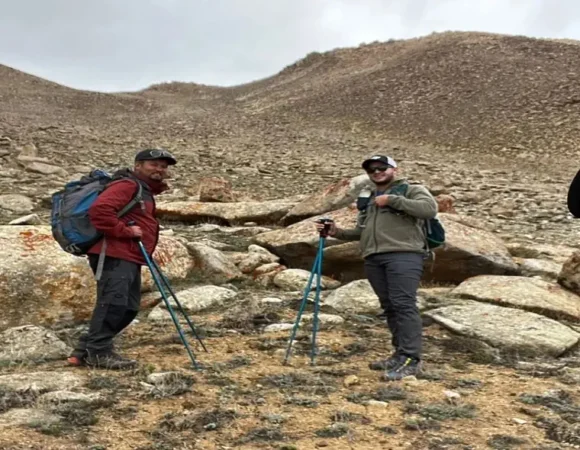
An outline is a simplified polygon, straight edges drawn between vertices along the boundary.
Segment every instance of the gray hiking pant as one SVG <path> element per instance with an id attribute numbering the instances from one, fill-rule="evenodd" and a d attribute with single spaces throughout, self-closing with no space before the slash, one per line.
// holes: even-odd
<path id="1" fill-rule="evenodd" d="M 365 271 L 368 279 L 381 304 L 387 318 L 387 323 L 392 335 L 392 346 L 398 354 L 420 359 L 422 348 L 422 322 L 416 301 L 417 290 L 423 273 L 424 255 L 419 253 L 401 252 L 373 254 L 365 259 Z"/>
<path id="2" fill-rule="evenodd" d="M 80 336 L 79 341 L 73 353 L 77 357 L 81 358 L 87 355 L 104 355 L 113 351 L 113 339 L 134 320 L 139 311 L 141 296 L 141 266 L 135 263 L 107 256 L 105 259 L 101 278 L 97 283 L 97 298 L 95 307 L 92 315 L 88 332 Z M 96 272 L 99 255 L 89 255 L 89 261 L 92 271 Z"/>

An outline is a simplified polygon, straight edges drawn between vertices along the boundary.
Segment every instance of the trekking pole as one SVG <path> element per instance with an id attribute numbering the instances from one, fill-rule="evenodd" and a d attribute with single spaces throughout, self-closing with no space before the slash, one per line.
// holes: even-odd
<path id="1" fill-rule="evenodd" d="M 150 259 L 155 269 L 160 276 L 167 289 L 177 305 L 180 311 L 186 320 L 192 332 L 202 347 L 205 352 L 209 352 L 206 347 L 193 324 L 188 315 L 183 308 L 176 295 L 171 287 L 167 278 L 161 270 L 157 263 L 154 259 Z"/>
<path id="2" fill-rule="evenodd" d="M 325 226 L 320 232 L 319 242 L 317 252 L 306 288 L 305 287 L 303 298 L 294 324 L 284 360 L 285 366 L 289 359 L 291 353 L 292 347 L 308 298 L 314 276 L 316 275 L 317 281 L 315 295 L 315 307 L 313 319 L 313 331 L 311 353 L 311 363 L 313 366 L 316 353 L 316 336 L 318 329 L 318 319 L 321 285 L 321 275 L 323 252 L 325 240 L 328 235 L 332 221 L 331 219 L 320 219 L 317 221 Z"/>
<path id="3" fill-rule="evenodd" d="M 172 320 L 178 332 L 180 339 L 185 347 L 193 366 L 196 371 L 200 369 L 195 358 L 194 354 L 189 345 L 177 318 L 159 278 L 153 266 L 152 260 L 149 256 L 140 238 L 137 241 L 137 242 L 155 283 L 170 314 Z M 132 226 L 134 223 L 130 222 L 128 225 Z"/>

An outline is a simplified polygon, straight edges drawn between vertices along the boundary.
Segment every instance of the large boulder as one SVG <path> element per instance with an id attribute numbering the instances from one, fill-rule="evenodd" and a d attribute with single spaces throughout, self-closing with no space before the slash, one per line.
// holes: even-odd
<path id="1" fill-rule="evenodd" d="M 224 287 L 209 285 L 198 286 L 177 292 L 176 296 L 185 313 L 198 313 L 216 307 L 224 306 L 227 302 L 233 300 L 238 294 L 234 291 Z M 154 321 L 171 321 L 171 317 L 164 301 L 154 308 L 148 316 L 148 319 Z M 175 312 L 178 318 L 182 317 L 179 308 L 173 299 L 170 299 L 170 305 Z"/>
<path id="2" fill-rule="evenodd" d="M 371 183 L 367 175 L 364 174 L 350 179 L 343 179 L 333 184 L 328 186 L 321 192 L 308 197 L 304 200 L 296 205 L 286 214 L 282 220 L 283 225 L 289 225 L 314 216 L 343 208 L 354 202 L 363 188 L 370 187 Z"/>
<path id="3" fill-rule="evenodd" d="M 194 264 L 194 270 L 205 277 L 207 279 L 217 283 L 222 283 L 243 278 L 243 274 L 229 258 L 222 252 L 209 246 L 196 242 L 186 244 L 193 256 Z"/>
<path id="4" fill-rule="evenodd" d="M 424 279 L 445 282 L 460 282 L 477 275 L 519 275 L 519 269 L 508 250 L 505 244 L 500 238 L 488 231 L 473 226 L 457 215 L 443 213 L 438 216 L 446 231 L 446 244 L 435 251 L 435 260 L 427 264 Z"/>
<path id="5" fill-rule="evenodd" d="M 329 306 L 338 312 L 343 313 L 377 313 L 381 310 L 379 300 L 377 296 L 374 292 L 369 282 L 365 279 L 361 279 L 349 283 L 331 292 L 324 300 L 324 305 Z"/>
<path id="6" fill-rule="evenodd" d="M 538 357 L 545 356 L 558 357 L 576 345 L 580 338 L 580 334 L 569 327 L 542 315 L 513 308 L 509 308 L 467 300 L 463 303 L 447 306 L 427 311 L 423 313 L 439 324 L 458 334 L 471 338 L 477 339 L 502 350 Z"/>
<path id="7" fill-rule="evenodd" d="M 234 202 L 235 198 L 232 189 L 231 182 L 225 178 L 219 177 L 208 177 L 200 179 L 199 183 L 199 200 L 202 202 Z"/>
<path id="8" fill-rule="evenodd" d="M 250 245 L 248 248 L 248 253 L 241 258 L 237 265 L 237 266 L 243 273 L 247 274 L 251 273 L 256 269 L 261 266 L 267 264 L 277 263 L 279 261 L 279 257 L 271 253 L 267 250 L 259 246 L 255 245 Z"/>
<path id="9" fill-rule="evenodd" d="M 53 237 L 49 226 L 0 226 L 0 315 L 0 330 L 21 325 L 52 325 L 61 321 L 86 321 L 93 311 L 96 292 L 96 283 L 86 258 L 73 256 L 63 251 Z M 186 278 L 192 267 L 192 260 L 185 246 L 174 238 L 161 236 L 154 257 L 167 278 L 172 281 Z M 145 267 L 142 271 L 143 283 L 143 291 L 151 290 L 154 286 L 149 270 Z"/>
<path id="10" fill-rule="evenodd" d="M 159 218 L 164 219 L 176 220 L 191 224 L 196 224 L 202 222 L 214 221 L 224 225 L 241 224 L 247 222 L 254 222 L 258 224 L 269 224 L 278 222 L 297 202 L 297 200 L 288 199 L 259 202 L 214 203 L 192 202 L 178 202 L 160 203 L 157 207 L 157 214 Z"/>
<path id="11" fill-rule="evenodd" d="M 185 245 L 175 238 L 161 235 L 154 253 L 153 258 L 170 282 L 182 280 L 186 279 L 194 268 L 194 261 Z M 150 272 L 146 265 L 142 267 L 142 291 L 145 292 L 157 289 Z"/>
<path id="12" fill-rule="evenodd" d="M 454 297 L 466 298 L 483 302 L 523 309 L 550 317 L 554 319 L 565 319 L 580 323 L 580 297 L 566 290 L 554 283 L 540 279 L 514 276 L 495 276 L 491 275 L 473 277 L 463 282 L 451 291 L 450 295 Z"/>
<path id="13" fill-rule="evenodd" d="M 311 270 L 317 251 L 319 240 L 319 235 L 314 226 L 314 221 L 323 216 L 317 216 L 294 224 L 286 228 L 261 233 L 253 238 L 254 242 L 261 246 L 266 248 L 281 258 L 281 262 L 287 266 Z M 356 212 L 349 208 L 328 212 L 324 217 L 332 218 L 339 227 L 347 228 L 352 227 L 356 220 Z M 327 238 L 325 244 L 322 273 L 336 275 L 341 273 L 328 257 L 328 251 L 334 246 L 344 243 L 333 238 Z M 358 243 L 354 243 L 355 253 L 349 260 L 345 271 L 354 271 L 358 273 L 358 278 L 362 278 L 362 267 Z"/>
<path id="14" fill-rule="evenodd" d="M 436 249 L 436 260 L 427 262 L 424 274 L 424 280 L 450 282 L 460 282 L 470 277 L 483 274 L 518 275 L 519 269 L 507 249 L 503 241 L 490 232 L 474 226 L 455 214 L 442 213 L 438 215 L 446 230 L 446 246 Z M 282 229 L 259 234 L 254 238 L 255 242 L 280 256 L 282 263 L 288 266 L 310 270 L 316 254 L 319 237 L 312 222 L 323 216 L 316 216 Z M 347 282 L 365 277 L 361 254 L 358 242 L 345 242 L 332 238 L 328 238 L 325 245 L 323 264 L 323 273 Z M 353 228 L 356 222 L 357 210 L 350 208 L 343 209 L 327 213 L 324 217 L 331 217 L 340 228 Z"/>
<path id="15" fill-rule="evenodd" d="M 49 226 L 0 226 L 0 329 L 27 324 L 49 325 L 59 321 L 63 317 L 69 316 L 78 320 L 86 319 L 93 310 L 95 296 L 95 284 L 94 277 L 85 258 L 76 257 L 64 252 L 53 238 Z"/>

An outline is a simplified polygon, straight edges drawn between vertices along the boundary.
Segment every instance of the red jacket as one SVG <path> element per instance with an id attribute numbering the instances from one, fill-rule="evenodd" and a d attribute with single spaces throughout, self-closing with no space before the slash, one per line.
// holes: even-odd
<path id="1" fill-rule="evenodd" d="M 149 183 L 132 176 L 128 179 L 124 178 L 113 182 L 99 195 L 89 210 L 89 217 L 94 227 L 99 231 L 104 233 L 106 240 L 106 255 L 112 257 L 134 262 L 143 265 L 147 264 L 137 243 L 128 227 L 128 223 L 133 222 L 142 229 L 142 236 L 141 240 L 148 254 L 152 255 L 157 245 L 159 234 L 159 223 L 155 216 L 155 203 L 154 196 L 162 191 L 161 183 Z M 133 199 L 138 189 L 136 182 L 140 182 L 142 186 L 143 201 L 121 218 L 117 218 L 117 213 Z M 91 254 L 100 254 L 103 241 L 102 239 L 87 252 Z"/>

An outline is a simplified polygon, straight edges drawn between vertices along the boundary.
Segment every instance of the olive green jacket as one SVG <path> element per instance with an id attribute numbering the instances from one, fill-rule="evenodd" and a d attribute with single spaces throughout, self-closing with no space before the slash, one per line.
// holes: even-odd
<path id="1" fill-rule="evenodd" d="M 426 220 L 433 218 L 437 215 L 438 207 L 436 200 L 424 186 L 408 184 L 407 179 L 397 179 L 383 192 L 389 196 L 389 204 L 384 207 L 379 207 L 373 202 L 377 191 L 373 191 L 366 208 L 359 211 L 356 228 L 352 229 L 338 229 L 334 237 L 341 240 L 353 241 L 360 240 L 360 246 L 363 258 L 377 253 L 400 252 L 411 252 L 422 253 L 426 252 L 426 238 L 423 225 Z M 406 195 L 401 195 L 397 192 L 404 188 L 404 184 L 408 186 Z"/>

